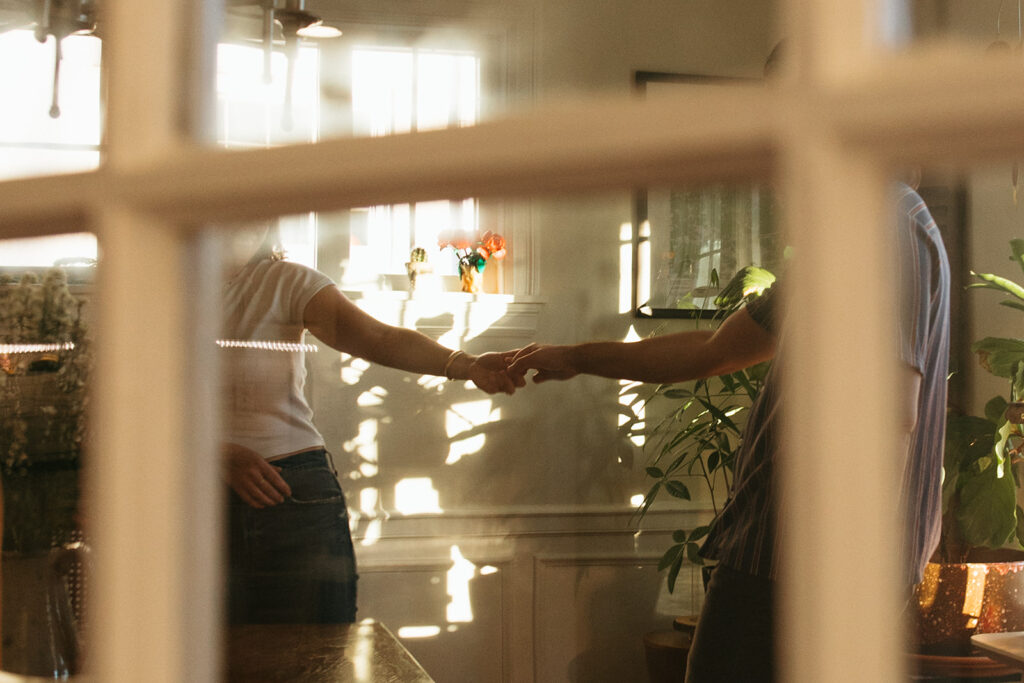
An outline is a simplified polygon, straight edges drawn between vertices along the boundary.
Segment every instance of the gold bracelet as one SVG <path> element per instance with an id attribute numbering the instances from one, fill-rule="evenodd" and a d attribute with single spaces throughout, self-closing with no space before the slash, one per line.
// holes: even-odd
<path id="1" fill-rule="evenodd" d="M 465 355 L 465 353 L 461 350 L 454 350 L 449 356 L 444 366 L 442 374 L 448 379 L 455 379 L 449 375 L 449 371 L 455 360 L 460 356 Z"/>

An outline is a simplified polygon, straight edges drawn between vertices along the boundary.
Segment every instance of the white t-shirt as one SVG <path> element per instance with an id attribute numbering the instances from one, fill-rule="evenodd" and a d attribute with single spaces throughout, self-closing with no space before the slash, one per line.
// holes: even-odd
<path id="1" fill-rule="evenodd" d="M 304 337 L 303 313 L 310 299 L 323 288 L 335 285 L 330 278 L 317 271 L 295 263 L 266 259 L 246 266 L 224 286 L 224 339 L 229 342 L 267 342 L 268 348 L 241 348 L 228 345 L 223 349 L 224 396 L 226 412 L 226 440 L 254 450 L 266 458 L 324 445 L 324 439 L 312 422 L 313 412 L 304 395 L 306 370 L 301 345 Z M 275 349 L 274 342 L 288 345 L 285 350 Z"/>

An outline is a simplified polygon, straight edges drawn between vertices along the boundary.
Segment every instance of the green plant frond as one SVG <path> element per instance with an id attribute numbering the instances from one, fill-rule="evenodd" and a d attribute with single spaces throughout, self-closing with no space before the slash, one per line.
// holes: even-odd
<path id="1" fill-rule="evenodd" d="M 675 585 L 684 557 L 683 553 L 681 551 L 670 565 L 667 580 L 667 584 L 669 592 L 674 592 Z"/>
<path id="2" fill-rule="evenodd" d="M 685 500 L 691 500 L 691 495 L 688 488 L 681 481 L 675 480 L 669 480 L 665 482 L 665 488 L 668 493 L 674 497 Z"/>
<path id="3" fill-rule="evenodd" d="M 658 567 L 658 571 L 662 571 L 672 565 L 682 554 L 684 549 L 684 543 L 680 543 L 670 547 L 663 555 L 659 561 Z"/>
<path id="4" fill-rule="evenodd" d="M 643 501 L 634 514 L 633 519 L 637 522 L 643 518 L 649 510 L 653 503 L 661 486 L 661 482 L 657 481 L 651 488 L 645 496 Z"/>
<path id="5" fill-rule="evenodd" d="M 1015 533 L 1017 528 L 1016 511 L 1016 489 L 1012 478 L 998 467 L 987 467 L 978 475 L 963 482 L 959 489 L 959 504 L 956 515 L 962 533 L 966 542 L 973 546 L 999 547 L 1006 543 Z"/>
<path id="6" fill-rule="evenodd" d="M 688 542 L 695 542 L 704 538 L 711 531 L 711 525 L 702 525 L 693 529 L 687 539 Z"/>
<path id="7" fill-rule="evenodd" d="M 686 551 L 687 559 L 693 564 L 699 566 L 703 564 L 703 558 L 699 556 L 700 546 L 696 543 L 686 543 Z"/>
<path id="8" fill-rule="evenodd" d="M 728 415 L 712 403 L 703 399 L 699 399 L 701 403 L 716 420 L 731 430 L 739 434 L 740 430 Z"/>
<path id="9" fill-rule="evenodd" d="M 665 391 L 661 394 L 666 398 L 676 400 L 686 399 L 693 396 L 693 392 L 687 389 L 681 388 L 673 388 Z"/>
<path id="10" fill-rule="evenodd" d="M 713 472 L 717 470 L 721 462 L 721 458 L 719 452 L 715 451 L 715 452 L 710 453 L 707 459 L 707 469 L 709 472 Z"/>
<path id="11" fill-rule="evenodd" d="M 666 474 L 671 474 L 677 471 L 683 464 L 689 455 L 689 451 L 685 451 L 677 456 L 667 468 L 665 468 Z"/>
<path id="12" fill-rule="evenodd" d="M 646 474 L 651 477 L 659 480 L 664 478 L 664 472 L 660 468 L 652 466 L 646 467 Z"/>
<path id="13" fill-rule="evenodd" d="M 1024 272 L 1024 239 L 1012 239 L 1010 242 L 1011 251 L 1012 255 L 1009 259 L 1018 263 Z"/>
<path id="14" fill-rule="evenodd" d="M 1024 340 L 1011 338 L 1004 338 L 988 337 L 972 344 L 971 349 L 978 354 L 982 366 L 992 374 L 999 377 L 1014 378 L 1019 363 L 1024 362 Z"/>
<path id="15" fill-rule="evenodd" d="M 1000 302 L 999 301 L 1000 305 L 1005 306 L 1019 310 L 1024 311 L 1024 303 L 1012 300 L 1005 300 Z"/>
<path id="16" fill-rule="evenodd" d="M 686 542 L 689 533 L 682 529 L 678 529 L 672 532 L 672 536 L 674 543 L 682 544 Z"/>
<path id="17" fill-rule="evenodd" d="M 984 409 L 985 416 L 991 423 L 998 424 L 1004 419 L 1004 415 L 1008 405 L 1007 400 L 1001 396 L 995 396 L 987 402 Z"/>
<path id="18" fill-rule="evenodd" d="M 1018 505 L 1016 508 L 1016 524 L 1015 537 L 1018 547 L 1024 548 L 1024 510 Z"/>
<path id="19" fill-rule="evenodd" d="M 983 283 L 973 283 L 968 287 L 973 288 L 984 288 L 1000 290 L 1019 299 L 1024 300 L 1024 287 L 1009 279 L 994 274 L 986 273 L 977 273 L 972 271 L 972 275 L 984 281 Z"/>
<path id="20" fill-rule="evenodd" d="M 994 449 L 997 463 L 1001 466 L 1005 465 L 1007 456 L 1006 451 L 1007 442 L 1014 433 L 1014 425 L 1008 422 L 1004 422 L 997 431 L 997 437 Z"/>

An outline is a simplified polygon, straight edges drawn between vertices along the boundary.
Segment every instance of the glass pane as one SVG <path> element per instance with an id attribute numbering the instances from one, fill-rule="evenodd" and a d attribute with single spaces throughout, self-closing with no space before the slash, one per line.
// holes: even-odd
<path id="1" fill-rule="evenodd" d="M 2 605 L 0 667 L 3 671 L 62 679 L 81 670 L 86 632 L 84 611 L 90 549 L 79 510 L 82 497 L 80 474 L 90 441 L 88 393 L 91 389 L 96 308 L 93 286 L 95 266 L 38 267 L 25 243 L 1 242 L 0 254 L 20 253 L 24 259 L 8 261 L 0 272 L 0 493 L 3 503 L 3 552 L 0 565 Z M 82 236 L 49 237 L 50 242 L 65 238 L 67 245 L 82 241 Z"/>
<path id="2" fill-rule="evenodd" d="M 100 78 L 100 39 L 89 35 L 69 35 L 60 44 L 59 74 L 54 69 L 58 58 L 55 38 L 51 34 L 43 45 L 37 41 L 33 30 L 24 27 L 9 31 L 0 23 L 0 61 L 18 68 L 7 68 L 0 76 L 0 93 L 4 93 L 4 106 L 0 108 L 0 179 L 88 170 L 98 166 L 101 133 Z"/>

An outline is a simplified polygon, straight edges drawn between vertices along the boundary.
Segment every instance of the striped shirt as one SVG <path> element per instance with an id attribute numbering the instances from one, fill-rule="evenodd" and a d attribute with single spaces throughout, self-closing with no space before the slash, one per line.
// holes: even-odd
<path id="1" fill-rule="evenodd" d="M 910 437 L 910 449 L 902 475 L 900 508 L 905 522 L 901 551 L 905 586 L 919 582 L 925 567 L 938 542 L 941 524 L 941 484 L 949 345 L 949 266 L 941 235 L 921 197 L 907 186 L 900 185 L 897 194 L 897 271 L 900 296 L 898 333 L 900 359 L 921 374 L 916 425 Z M 776 578 L 778 545 L 776 518 L 780 503 L 776 496 L 774 465 L 780 428 L 779 363 L 773 363 L 760 393 L 750 411 L 745 432 L 736 459 L 732 491 L 700 554 L 752 575 Z M 777 337 L 782 319 L 777 304 L 783 298 L 777 285 L 746 307 L 753 320 Z"/>

